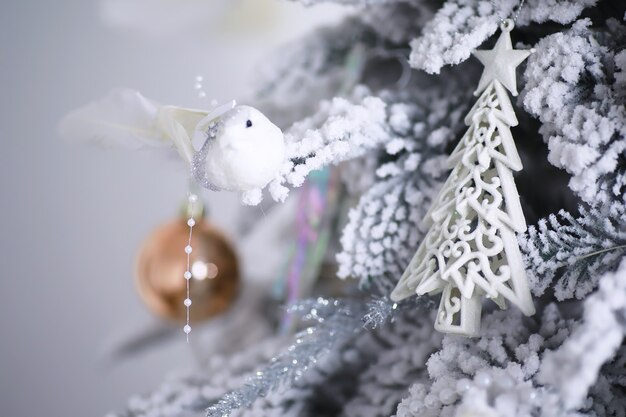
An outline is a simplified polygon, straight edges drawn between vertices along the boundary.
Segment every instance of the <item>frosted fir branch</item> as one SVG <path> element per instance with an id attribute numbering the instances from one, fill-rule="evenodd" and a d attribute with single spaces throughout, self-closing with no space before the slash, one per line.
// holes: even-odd
<path id="1" fill-rule="evenodd" d="M 356 337 L 355 343 L 345 343 L 330 351 L 312 368 L 299 379 L 283 390 L 276 391 L 265 397 L 257 399 L 249 409 L 242 409 L 233 413 L 236 417 L 297 417 L 334 414 L 335 410 L 341 409 L 350 396 L 351 391 L 350 386 L 354 384 L 353 379 L 368 362 L 370 355 L 369 349 L 363 346 L 361 342 L 363 333 Z"/>
<path id="2" fill-rule="evenodd" d="M 363 317 L 363 324 L 365 328 L 374 329 L 384 324 L 397 308 L 397 303 L 392 302 L 388 297 L 384 296 L 385 297 L 375 297 L 369 302 L 368 311 Z"/>
<path id="3" fill-rule="evenodd" d="M 502 0 L 498 1 L 484 0 L 447 0 L 434 17 L 424 28 L 421 36 L 411 42 L 411 49 L 410 64 L 415 68 L 421 69 L 429 73 L 439 73 L 443 65 L 457 65 L 470 57 L 472 51 L 482 45 L 484 41 L 496 32 L 500 21 L 511 16 L 519 4 L 519 0 Z M 595 5 L 598 0 L 574 0 L 570 1 L 554 0 L 528 0 L 520 11 L 516 22 L 516 26 L 527 26 L 530 22 L 539 23 L 551 20 L 563 24 L 569 23 L 576 19 L 585 8 Z"/>
<path id="4" fill-rule="evenodd" d="M 236 416 L 294 417 L 328 415 L 365 416 L 388 416 L 393 410 L 415 375 L 424 372 L 426 359 L 439 345 L 440 335 L 436 334 L 428 321 L 424 302 L 406 303 L 393 308 L 393 304 L 381 297 L 364 303 L 369 314 L 378 315 L 382 310 L 382 322 L 391 322 L 372 330 L 358 332 L 350 342 L 341 344 L 330 351 L 310 370 L 287 388 L 255 401 L 250 410 L 238 410 Z"/>
<path id="5" fill-rule="evenodd" d="M 407 184 L 404 177 L 395 179 L 375 184 L 366 195 L 361 198 L 358 205 L 349 212 L 348 222 L 343 230 L 341 239 L 342 251 L 336 256 L 339 266 L 338 276 L 342 278 L 351 277 L 359 278 L 363 284 L 367 284 L 370 279 L 401 274 L 411 257 L 425 231 L 422 225 L 422 219 L 426 212 L 429 204 L 435 196 L 440 184 L 435 181 L 431 184 L 425 181 L 411 181 Z"/>
<path id="6" fill-rule="evenodd" d="M 349 381 L 357 387 L 351 398 L 344 405 L 342 415 L 346 417 L 387 417 L 393 413 L 411 385 L 417 380 L 428 379 L 426 364 L 427 360 L 440 346 L 442 335 L 434 330 L 430 322 L 432 314 L 423 305 L 420 307 L 404 308 L 394 315 L 394 321 L 374 331 L 366 333 L 356 341 L 369 359 L 361 368 L 359 373 Z"/>
<path id="7" fill-rule="evenodd" d="M 374 317 L 375 329 L 364 326 L 371 331 L 360 331 L 347 343 L 340 344 L 332 350 L 300 379 L 296 381 L 285 390 L 256 401 L 250 410 L 236 413 L 245 416 L 294 416 L 342 415 L 367 417 L 387 416 L 395 409 L 405 390 L 412 382 L 415 376 L 425 372 L 425 363 L 428 356 L 439 347 L 441 336 L 436 333 L 427 319 L 431 306 L 423 300 L 396 305 L 384 297 L 375 297 L 369 301 L 362 301 L 367 312 L 361 321 L 368 323 L 367 316 Z"/>
<path id="8" fill-rule="evenodd" d="M 196 414 L 215 404 L 230 390 L 236 390 L 248 382 L 255 382 L 258 376 L 255 372 L 263 363 L 271 363 L 272 357 L 298 357 L 299 343 L 289 346 L 283 338 L 276 336 L 233 355 L 217 355 L 211 359 L 207 368 L 198 373 L 184 374 L 170 378 L 160 387 L 151 393 L 131 398 L 126 409 L 108 417 L 146 417 L 154 415 L 165 417 L 182 417 Z M 304 409 L 325 400 L 314 397 L 318 386 L 333 384 L 332 378 L 340 374 L 350 379 L 357 374 L 378 347 L 361 341 L 357 345 L 367 344 L 359 348 L 335 346 L 327 351 L 328 355 L 319 355 L 313 359 L 314 365 L 293 380 L 276 380 L 278 389 L 254 398 L 250 409 L 234 408 L 233 414 L 241 417 L 270 416 L 299 416 Z M 379 327 L 401 311 L 384 296 L 367 301 L 354 301 L 342 302 L 338 300 L 310 299 L 289 306 L 287 310 L 315 323 L 316 327 L 328 328 L 327 333 L 315 331 L 310 334 L 306 329 L 304 337 L 312 344 L 316 336 L 324 336 L 335 341 L 347 334 L 355 334 L 370 328 Z M 352 312 L 354 320 L 347 327 L 345 321 L 332 318 L 336 314 L 343 314 L 347 311 Z M 421 303 L 407 303 L 405 310 L 418 311 Z M 285 364 L 298 373 L 297 366 L 292 359 Z M 302 362 L 309 357 L 310 350 L 300 352 L 303 356 Z M 370 338 L 365 335 L 360 338 Z"/>
<path id="9" fill-rule="evenodd" d="M 494 311 L 483 318 L 483 334 L 477 340 L 451 335 L 444 335 L 441 349 L 430 357 L 427 363 L 428 377 L 418 380 L 409 390 L 409 395 L 398 406 L 396 417 L 433 417 L 445 415 L 467 416 L 472 415 L 518 417 L 536 415 L 561 416 L 558 407 L 558 397 L 546 391 L 532 379 L 537 375 L 544 352 L 562 345 L 575 321 L 563 319 L 555 303 L 547 306 L 536 320 L 529 320 L 517 311 Z"/>
<path id="10" fill-rule="evenodd" d="M 310 326 L 295 336 L 295 342 L 284 351 L 270 360 L 269 364 L 254 373 L 242 387 L 225 395 L 216 403 L 207 408 L 206 413 L 208 417 L 220 417 L 231 414 L 233 411 L 251 406 L 259 397 L 263 397 L 280 388 L 287 388 L 300 378 L 327 353 L 341 343 L 346 341 L 362 328 L 363 304 L 356 302 L 348 302 L 320 298 L 296 303 L 289 307 L 289 312 L 296 313 L 305 319 L 315 321 L 318 326 Z"/>
<path id="11" fill-rule="evenodd" d="M 483 333 L 477 340 L 451 335 L 444 336 L 441 349 L 432 355 L 427 363 L 427 377 L 418 378 L 397 410 L 396 417 L 488 416 L 527 417 L 531 416 L 588 417 L 625 415 L 626 407 L 623 394 L 626 359 L 624 349 L 616 351 L 624 337 L 626 319 L 625 262 L 618 272 L 603 277 L 600 291 L 590 297 L 585 309 L 585 318 L 582 325 L 578 320 L 564 318 L 572 309 L 556 304 L 548 304 L 538 316 L 527 318 L 517 311 L 494 311 L 483 318 Z"/>
<path id="12" fill-rule="evenodd" d="M 295 124 L 286 132 L 287 150 L 287 161 L 280 175 L 269 184 L 269 192 L 276 201 L 285 201 L 289 191 L 285 184 L 295 187 L 301 186 L 310 172 L 354 158 L 358 157 L 391 139 L 391 135 L 387 125 L 387 111 L 385 102 L 378 97 L 366 96 L 356 105 L 345 99 L 336 98 L 329 102 L 323 102 L 320 106 L 320 110 L 313 116 Z"/>
<path id="13" fill-rule="evenodd" d="M 309 406 L 313 406 L 322 400 L 314 397 L 318 386 L 339 384 L 331 378 L 339 374 L 348 379 L 354 378 L 387 343 L 372 343 L 368 330 L 376 328 L 379 332 L 390 332 L 383 324 L 401 314 L 411 312 L 419 317 L 423 311 L 432 310 L 432 306 L 424 300 L 404 303 L 398 306 L 385 297 L 375 297 L 370 300 L 354 301 L 327 300 L 322 298 L 305 300 L 288 307 L 288 311 L 316 324 L 296 336 L 296 343 L 288 345 L 282 337 L 271 338 L 260 344 L 252 346 L 241 352 L 227 357 L 219 355 L 212 358 L 207 368 L 200 373 L 186 374 L 170 378 L 154 392 L 132 398 L 126 409 L 108 417 L 145 417 L 155 415 L 166 417 L 182 417 L 198 413 L 209 407 L 219 407 L 228 396 L 224 396 L 226 391 L 241 392 L 241 385 L 250 395 L 248 384 L 258 384 L 259 374 L 254 372 L 263 363 L 269 363 L 269 368 L 287 367 L 291 370 L 286 377 L 282 368 L 274 378 L 272 371 L 262 370 L 270 381 L 265 381 L 276 388 L 257 392 L 249 397 L 251 408 L 235 406 L 230 410 L 237 416 L 298 416 Z M 355 347 L 341 345 L 341 340 L 361 333 Z M 412 333 L 414 339 L 425 330 Z M 301 366 L 309 360 L 309 370 Z M 315 347 L 318 336 L 321 344 Z M 438 340 L 429 336 L 425 340 Z"/>
<path id="14" fill-rule="evenodd" d="M 576 218 L 569 213 L 562 211 L 539 221 L 537 225 L 529 227 L 528 231 L 518 239 L 522 249 L 531 288 L 536 297 L 542 295 L 548 287 L 553 288 L 555 297 L 560 300 L 576 297 L 580 299 L 595 289 L 602 274 L 617 267 L 620 261 L 626 254 L 626 206 L 615 203 L 608 207 L 602 208 L 590 208 L 580 207 L 580 216 Z"/>
<path id="15" fill-rule="evenodd" d="M 385 295 L 371 295 L 369 300 L 366 303 L 366 313 L 362 316 L 363 328 L 371 330 L 384 326 L 389 321 L 394 321 L 396 317 L 407 311 L 416 312 L 424 312 L 431 311 L 435 304 L 432 299 L 427 297 L 421 298 L 416 298 L 397 303 L 391 300 L 387 295 L 393 287 L 389 287 L 384 283 L 377 289 L 372 288 L 369 294 L 374 294 L 380 292 Z"/>
<path id="16" fill-rule="evenodd" d="M 626 108 L 623 103 L 624 91 L 623 76 L 626 64 L 622 50 L 626 37 L 626 28 L 614 20 L 609 21 L 605 30 L 591 30 L 589 20 L 580 20 L 570 30 L 548 36 L 535 45 L 536 52 L 529 59 L 524 76 L 526 84 L 521 96 L 524 107 L 530 114 L 538 118 L 542 124 L 540 131 L 548 145 L 549 150 L 548 159 L 551 164 L 573 175 L 568 186 L 590 205 L 620 199 L 624 200 L 626 180 Z"/>
<path id="17" fill-rule="evenodd" d="M 585 405 L 590 387 L 597 381 L 601 366 L 612 359 L 626 336 L 626 261 L 623 261 L 617 271 L 605 274 L 601 279 L 599 290 L 585 301 L 584 320 L 563 345 L 553 352 L 547 354 L 538 378 L 539 381 L 552 387 L 558 391 L 567 410 L 576 409 Z M 626 405 L 622 402 L 621 414 L 617 413 L 612 415 L 622 415 L 626 410 Z M 623 381 L 624 373 L 619 377 Z M 603 396 L 608 397 L 606 391 Z M 613 400 L 609 396 L 608 401 Z"/>
<path id="18" fill-rule="evenodd" d="M 459 135 L 464 126 L 461 120 L 467 97 L 438 86 L 420 90 L 410 97 L 395 97 L 391 94 L 386 99 L 392 103 L 389 107 L 389 128 L 393 137 L 378 153 L 378 166 L 376 170 L 376 181 L 348 214 L 348 222 L 344 228 L 341 239 L 342 250 L 336 257 L 339 264 L 338 276 L 342 278 L 353 277 L 360 279 L 362 284 L 380 281 L 381 278 L 394 281 L 401 274 L 413 255 L 425 231 L 422 221 L 441 185 L 447 171 L 445 146 Z"/>
<path id="19" fill-rule="evenodd" d="M 626 354 L 626 346 L 622 345 L 617 350 L 614 356 L 602 366 L 596 381 L 590 388 L 590 396 L 593 398 L 603 398 L 605 401 L 595 401 L 590 408 L 599 416 L 626 416 L 626 398 L 623 393 L 626 392 Z"/>
<path id="20" fill-rule="evenodd" d="M 224 416 L 236 411 L 252 406 L 252 415 L 273 415 L 274 410 L 283 416 L 288 404 L 302 403 L 305 389 L 302 385 L 324 384 L 323 379 L 333 373 L 328 368 L 328 361 L 337 363 L 337 354 L 348 348 L 344 343 L 356 337 L 369 338 L 367 330 L 380 327 L 380 331 L 384 331 L 382 325 L 389 320 L 393 321 L 404 313 L 409 312 L 421 317 L 430 305 L 427 300 L 413 300 L 397 305 L 385 297 L 375 297 L 364 300 L 343 300 L 319 298 L 300 301 L 289 306 L 287 311 L 316 324 L 307 328 L 295 336 L 295 342 L 282 352 L 270 360 L 269 364 L 259 370 L 240 388 L 226 395 L 207 409 L 207 416 L 212 417 Z M 270 404 L 258 403 L 259 399 L 271 394 L 272 398 Z M 362 341 L 358 340 L 353 343 L 360 345 Z M 302 412 L 302 405 L 295 408 Z M 273 411 L 269 414 L 267 406 Z M 320 369 L 319 364 L 327 369 Z M 358 372 L 358 368 L 351 371 Z M 306 382 L 300 384 L 301 379 Z M 367 355 L 372 353 L 361 352 Z"/>
<path id="21" fill-rule="evenodd" d="M 169 417 L 185 417 L 201 413 L 229 390 L 234 389 L 242 384 L 250 373 L 262 363 L 267 361 L 286 345 L 284 338 L 280 337 L 274 337 L 247 348 L 240 352 L 214 355 L 206 368 L 201 372 L 187 373 L 171 376 L 159 387 L 152 392 L 131 397 L 125 410 L 109 414 L 106 417 L 148 417 L 152 416 Z"/>

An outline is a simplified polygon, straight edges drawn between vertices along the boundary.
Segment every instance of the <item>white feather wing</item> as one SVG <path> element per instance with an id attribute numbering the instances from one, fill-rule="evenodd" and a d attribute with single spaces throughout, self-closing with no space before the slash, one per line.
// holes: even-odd
<path id="1" fill-rule="evenodd" d="M 147 99 L 138 92 L 130 89 L 115 89 L 104 97 L 72 111 L 65 116 L 59 124 L 59 135 L 66 140 L 101 144 L 110 147 L 121 146 L 131 148 L 172 146 L 172 142 L 157 125 L 157 116 L 160 106 L 156 103 Z"/>

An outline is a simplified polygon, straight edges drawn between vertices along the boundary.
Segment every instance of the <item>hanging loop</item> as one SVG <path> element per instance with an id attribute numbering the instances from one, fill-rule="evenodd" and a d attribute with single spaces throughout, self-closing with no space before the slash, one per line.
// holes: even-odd
<path id="1" fill-rule="evenodd" d="M 513 29 L 515 25 L 514 20 L 512 19 L 506 19 L 502 21 L 500 25 L 501 30 L 504 31 L 511 32 Z"/>

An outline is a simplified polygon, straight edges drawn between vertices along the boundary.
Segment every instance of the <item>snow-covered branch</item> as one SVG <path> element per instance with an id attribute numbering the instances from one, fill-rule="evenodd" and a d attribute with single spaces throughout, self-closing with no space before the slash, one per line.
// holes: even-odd
<path id="1" fill-rule="evenodd" d="M 287 197 L 288 189 L 285 184 L 297 187 L 302 184 L 310 172 L 357 157 L 380 146 L 391 139 L 392 135 L 388 127 L 388 113 L 385 102 L 378 97 L 366 96 L 356 105 L 343 98 L 336 98 L 329 102 L 323 102 L 315 115 L 293 125 L 285 135 L 287 142 L 287 161 L 280 176 L 270 183 L 269 190 L 274 200 L 283 201 Z"/>
<path id="2" fill-rule="evenodd" d="M 536 226 L 531 226 L 526 233 L 519 238 L 532 291 L 538 296 L 543 294 L 547 287 L 551 287 L 557 300 L 562 300 L 575 297 L 580 299 L 595 289 L 602 274 L 617 267 L 621 258 L 626 255 L 626 225 L 623 221 L 626 217 L 626 207 L 620 204 L 615 203 L 608 207 L 602 208 L 580 208 L 580 216 L 576 218 L 569 213 L 562 211 L 545 219 L 540 220 Z"/>
<path id="3" fill-rule="evenodd" d="M 218 401 L 207 409 L 207 417 L 219 417 L 227 415 L 236 410 L 250 407 L 260 398 L 276 392 L 279 388 L 289 387 L 300 378 L 332 349 L 337 348 L 339 344 L 344 343 L 362 329 L 361 318 L 366 311 L 358 309 L 367 307 L 363 303 L 335 300 L 318 299 L 309 301 L 306 300 L 290 307 L 290 311 L 316 323 L 295 335 L 295 341 L 287 349 L 276 356 L 250 376 L 242 386 L 224 396 Z"/>
<path id="4" fill-rule="evenodd" d="M 428 314 L 414 310 L 400 315 L 390 324 L 373 333 L 366 333 L 357 340 L 360 350 L 366 354 L 367 362 L 363 367 L 356 384 L 357 388 L 354 394 L 344 407 L 346 417 L 386 417 L 392 415 L 405 394 L 406 389 L 418 380 L 427 379 L 426 363 L 429 356 L 439 348 L 442 336 L 430 326 L 428 320 L 423 320 L 424 316 L 428 318 Z"/>
<path id="5" fill-rule="evenodd" d="M 470 57 L 472 51 L 482 45 L 485 40 L 495 33 L 501 20 L 513 16 L 516 11 L 516 7 L 520 4 L 519 0 L 501 0 L 497 1 L 481 0 L 448 0 L 444 4 L 424 28 L 421 36 L 415 39 L 411 44 L 412 50 L 410 60 L 412 66 L 430 73 L 439 73 L 443 65 L 453 65 L 461 63 Z M 515 24 L 519 26 L 527 26 L 530 22 L 539 23 L 551 20 L 563 24 L 569 23 L 576 19 L 585 8 L 594 5 L 598 0 L 567 1 L 551 0 L 527 0 L 521 10 Z"/>
<path id="6" fill-rule="evenodd" d="M 554 165 L 565 170 L 572 175 L 570 186 L 583 200 L 591 204 L 625 198 L 626 174 L 626 107 L 623 102 L 624 92 L 624 74 L 626 70 L 626 56 L 622 50 L 626 37 L 626 28 L 614 20 L 608 22 L 609 31 L 595 31 L 590 28 L 591 21 L 581 20 L 575 24 L 571 30 L 551 35 L 541 40 L 536 46 L 536 53 L 531 55 L 524 76 L 527 83 L 520 96 L 525 109 L 540 120 L 542 124 L 540 131 L 548 145 L 549 151 L 548 159 Z"/>
<path id="7" fill-rule="evenodd" d="M 106 417 L 147 417 L 151 416 L 182 417 L 203 413 L 206 407 L 213 403 L 229 390 L 239 387 L 257 367 L 261 363 L 269 360 L 286 344 L 284 338 L 274 337 L 235 353 L 221 354 L 214 356 L 204 371 L 177 375 L 173 375 L 154 391 L 147 394 L 134 396 L 129 401 L 126 409 L 115 413 L 111 413 Z"/>
<path id="8" fill-rule="evenodd" d="M 445 173 L 446 145 L 456 138 L 464 126 L 461 119 L 465 104 L 463 95 L 454 94 L 441 97 L 428 90 L 421 90 L 419 95 L 410 99 L 390 96 L 388 100 L 395 103 L 389 107 L 389 127 L 392 138 L 378 154 L 379 163 L 376 173 L 376 182 L 361 198 L 357 206 L 350 211 L 349 220 L 342 233 L 342 250 L 337 256 L 340 277 L 353 276 L 365 283 L 370 279 L 385 277 L 394 282 L 408 264 L 425 232 L 422 220 L 438 190 Z"/>
<path id="9" fill-rule="evenodd" d="M 577 328 L 562 346 L 546 355 L 538 380 L 555 388 L 560 394 L 566 409 L 575 409 L 584 406 L 590 387 L 597 382 L 601 366 L 614 357 L 626 334 L 626 261 L 623 261 L 616 272 L 606 274 L 601 278 L 599 291 L 588 298 L 585 303 L 584 319 L 582 325 Z M 606 415 L 622 415 L 626 409 L 623 393 L 603 392 L 602 397 L 614 407 L 621 401 L 620 413 L 614 410 L 614 414 L 609 411 Z M 620 384 L 624 383 L 622 374 Z"/>
<path id="10" fill-rule="evenodd" d="M 558 416 L 549 412 L 550 403 L 549 398 L 537 398 L 542 391 L 531 380 L 538 372 L 542 355 L 547 350 L 560 346 L 573 323 L 563 318 L 556 305 L 552 304 L 545 309 L 537 321 L 525 319 L 519 311 L 495 311 L 483 318 L 483 334 L 477 340 L 448 334 L 444 337 L 441 350 L 432 355 L 427 363 L 429 379 L 416 382 L 409 390 L 409 396 L 403 400 L 398 408 L 397 417 L 480 416 Z M 544 415 L 537 411 L 544 408 Z"/>

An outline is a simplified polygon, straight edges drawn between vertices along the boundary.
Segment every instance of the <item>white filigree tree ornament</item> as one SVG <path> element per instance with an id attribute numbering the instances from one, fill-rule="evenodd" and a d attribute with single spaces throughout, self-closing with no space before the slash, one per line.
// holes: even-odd
<path id="1" fill-rule="evenodd" d="M 528 316 L 535 312 L 516 236 L 527 229 L 512 171 L 521 171 L 522 165 L 510 131 L 518 122 L 506 90 L 517 96 L 515 69 L 533 50 L 516 50 L 512 48 L 510 33 L 515 23 L 508 18 L 501 25 L 501 33 L 493 50 L 478 50 L 473 53 L 485 67 L 475 94 L 481 95 L 464 120 L 469 128 L 447 160 L 451 173 L 424 220 L 431 227 L 391 295 L 395 302 L 415 294 L 420 295 L 442 293 L 435 328 L 442 332 L 473 336 L 479 334 L 483 296 L 493 300 L 504 309 L 506 299 Z"/>

